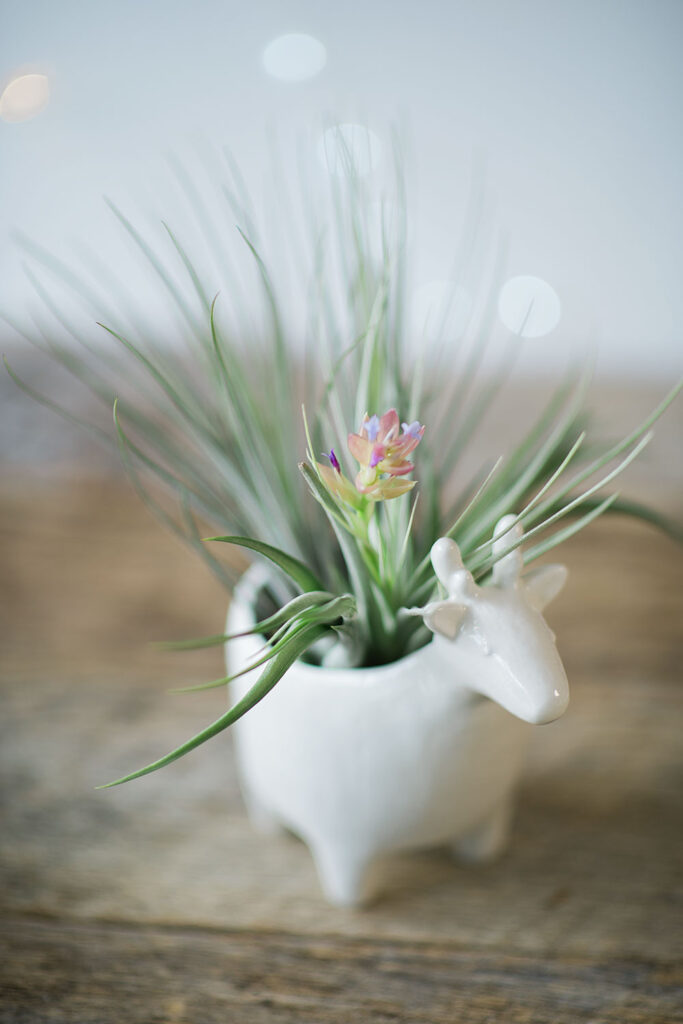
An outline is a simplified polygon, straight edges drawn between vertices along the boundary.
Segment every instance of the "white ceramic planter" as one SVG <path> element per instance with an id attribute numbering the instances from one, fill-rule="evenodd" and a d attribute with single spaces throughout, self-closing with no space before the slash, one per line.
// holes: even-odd
<path id="1" fill-rule="evenodd" d="M 467 860 L 489 859 L 500 851 L 506 840 L 513 793 L 518 782 L 532 722 L 550 720 L 563 712 L 568 698 L 566 679 L 549 630 L 537 609 L 529 609 L 534 632 L 541 631 L 544 689 L 552 694 L 530 702 L 527 690 L 537 690 L 539 674 L 532 663 L 539 650 L 522 653 L 532 683 L 526 689 L 504 663 L 506 643 L 525 629 L 517 605 L 528 607 L 519 582 L 507 590 L 502 586 L 476 588 L 477 618 L 456 642 L 441 635 L 434 616 L 452 633 L 445 619 L 459 610 L 463 578 L 452 541 L 448 551 L 432 555 L 438 574 L 449 587 L 449 599 L 420 611 L 437 631 L 431 643 L 398 662 L 376 668 L 332 669 L 297 663 L 264 699 L 232 727 L 245 802 L 253 822 L 265 830 L 285 826 L 303 839 L 312 852 L 326 897 L 335 904 L 355 905 L 375 895 L 377 879 L 371 869 L 382 853 L 447 844 Z M 252 568 L 238 586 L 228 616 L 227 633 L 234 634 L 254 626 L 253 603 L 264 576 Z M 261 637 L 244 637 L 227 644 L 229 672 L 246 666 L 262 645 Z M 502 641 L 493 640 L 482 651 L 480 602 L 485 616 L 503 622 Z M 231 700 L 239 700 L 255 682 L 259 669 L 231 683 Z M 500 706 L 482 692 L 500 701 L 496 686 L 507 688 Z M 511 609 L 500 603 L 510 596 Z"/>

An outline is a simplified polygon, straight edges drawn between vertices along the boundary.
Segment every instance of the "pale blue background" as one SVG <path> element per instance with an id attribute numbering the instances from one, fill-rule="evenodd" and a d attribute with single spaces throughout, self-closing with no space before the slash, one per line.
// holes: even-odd
<path id="1" fill-rule="evenodd" d="M 549 370 L 564 365 L 571 350 L 600 340 L 599 368 L 614 375 L 670 376 L 680 369 L 683 337 L 681 180 L 683 169 L 681 127 L 683 4 L 678 0 L 543 0 L 312 3 L 145 0 L 108 2 L 65 0 L 4 0 L 0 38 L 0 86 L 23 69 L 49 74 L 52 100 L 43 114 L 24 124 L 0 124 L 0 229 L 3 253 L 0 306 L 22 316 L 30 293 L 8 233 L 16 227 L 65 255 L 79 237 L 112 260 L 122 278 L 128 273 L 128 253 L 100 199 L 105 192 L 133 211 L 155 203 L 172 217 L 175 194 L 164 161 L 166 152 L 187 153 L 203 138 L 229 143 L 247 175 L 260 189 L 269 131 L 275 127 L 286 145 L 313 136 L 322 116 L 366 123 L 385 141 L 394 122 L 405 123 L 412 153 L 410 181 L 418 216 L 416 286 L 446 276 L 473 163 L 483 154 L 488 167 L 488 213 L 510 235 L 509 274 L 536 274 L 551 283 L 562 299 L 563 319 L 554 333 L 534 341 L 529 365 Z M 298 84 L 269 79 L 261 65 L 261 51 L 275 36 L 292 31 L 309 32 L 328 48 L 328 64 L 316 78 Z"/>

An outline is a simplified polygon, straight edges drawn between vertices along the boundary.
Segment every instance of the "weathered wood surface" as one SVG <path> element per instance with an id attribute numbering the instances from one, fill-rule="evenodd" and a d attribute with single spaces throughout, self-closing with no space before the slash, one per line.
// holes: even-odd
<path id="1" fill-rule="evenodd" d="M 570 584 L 550 612 L 573 687 L 570 711 L 562 721 L 537 731 L 509 852 L 499 863 L 474 870 L 455 865 L 443 850 L 397 858 L 386 865 L 386 894 L 375 906 L 356 913 L 324 905 L 307 849 L 290 837 L 263 840 L 248 826 L 240 800 L 227 737 L 217 739 L 174 766 L 124 788 L 97 793 L 92 788 L 164 751 L 223 711 L 224 695 L 167 696 L 167 687 L 215 677 L 221 671 L 218 651 L 170 655 L 149 649 L 147 641 L 219 631 L 227 598 L 194 559 L 156 526 L 122 482 L 94 480 L 74 486 L 6 478 L 0 513 L 2 604 L 2 772 L 0 1020 L 102 1022 L 316 1021 L 619 1022 L 683 1021 L 683 979 L 681 975 L 681 611 L 681 556 L 672 543 L 647 527 L 619 520 L 603 521 L 567 545 L 562 556 L 572 569 Z"/>
<path id="2" fill-rule="evenodd" d="M 60 1022 L 86 1020 L 101 1023 L 250 1022 L 257 1024 L 334 1021 L 392 1024 L 399 1020 L 427 1024 L 498 1022 L 526 1024 L 530 1022 L 625 1024 L 635 1021 L 674 1023 L 678 1017 L 676 968 L 632 959 L 535 957 L 511 952 L 474 950 L 443 943 L 297 935 L 290 932 L 194 929 L 114 923 L 38 920 L 25 917 L 9 920 L 0 971 L 7 997 L 22 1013 L 0 1019 Z"/>

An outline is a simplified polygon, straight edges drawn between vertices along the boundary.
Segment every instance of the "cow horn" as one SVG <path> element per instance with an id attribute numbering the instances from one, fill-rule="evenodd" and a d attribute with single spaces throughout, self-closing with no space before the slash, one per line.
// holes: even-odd
<path id="1" fill-rule="evenodd" d="M 493 568 L 493 581 L 495 585 L 507 588 L 514 587 L 518 581 L 523 567 L 522 550 L 518 547 L 501 558 L 495 564 Z M 523 537 L 523 527 L 514 514 L 508 514 L 501 518 L 494 529 L 492 551 L 494 556 L 499 555 L 503 552 L 513 543 Z"/>
<path id="2" fill-rule="evenodd" d="M 476 586 L 471 574 L 464 566 L 459 547 L 455 541 L 447 537 L 442 537 L 435 542 L 431 550 L 431 560 L 436 575 L 449 597 L 462 601 L 473 597 L 476 591 Z"/>

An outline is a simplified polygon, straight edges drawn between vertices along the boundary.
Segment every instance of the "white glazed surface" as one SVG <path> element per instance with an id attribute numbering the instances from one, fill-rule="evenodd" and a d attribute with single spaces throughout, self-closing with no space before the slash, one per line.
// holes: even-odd
<path id="1" fill-rule="evenodd" d="M 248 809 L 257 824 L 287 826 L 307 843 L 314 857 L 325 894 L 333 903 L 353 905 L 375 894 L 367 871 L 380 853 L 449 843 L 470 860 L 492 857 L 505 842 L 512 793 L 519 777 L 530 726 L 487 699 L 468 690 L 451 670 L 452 643 L 437 634 L 430 644 L 401 661 L 372 669 L 326 669 L 296 663 L 268 696 L 234 725 L 238 764 Z M 258 576 L 252 570 L 238 587 L 228 616 L 227 633 L 248 629 L 254 621 L 248 597 Z M 229 672 L 239 671 L 262 645 L 260 639 L 246 636 L 228 644 Z M 238 701 L 256 681 L 258 669 L 231 683 L 231 698 Z M 474 659 L 474 672 L 480 652 L 459 655 Z"/>

